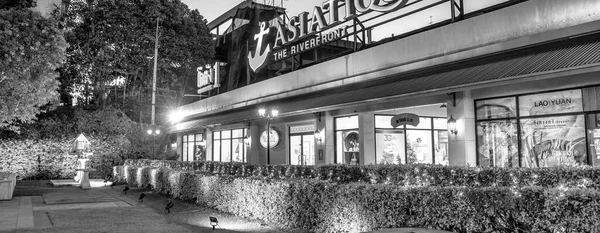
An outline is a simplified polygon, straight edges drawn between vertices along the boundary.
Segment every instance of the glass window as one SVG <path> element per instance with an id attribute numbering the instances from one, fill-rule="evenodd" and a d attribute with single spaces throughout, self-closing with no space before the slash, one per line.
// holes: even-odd
<path id="1" fill-rule="evenodd" d="M 476 101 L 476 111 L 477 119 L 492 119 L 505 118 L 516 117 L 516 97 L 506 97 L 504 98 L 499 98 L 495 99 L 483 100 Z"/>
<path id="2" fill-rule="evenodd" d="M 448 131 L 444 130 L 442 131 L 434 131 L 434 142 L 435 164 L 444 165 L 449 165 L 448 154 Z"/>
<path id="3" fill-rule="evenodd" d="M 419 123 L 417 126 L 407 125 L 406 126 L 407 129 L 431 129 L 432 127 L 431 118 L 427 117 L 419 117 Z"/>
<path id="4" fill-rule="evenodd" d="M 478 145 L 477 152 L 478 160 L 480 166 L 514 167 L 518 167 L 517 130 L 516 120 L 498 120 L 496 121 L 477 122 L 477 129 Z"/>
<path id="5" fill-rule="evenodd" d="M 406 130 L 406 147 L 408 163 L 433 163 L 432 159 L 433 159 L 432 153 L 433 149 L 432 140 L 432 131 L 426 130 Z"/>
<path id="6" fill-rule="evenodd" d="M 222 140 L 221 141 L 221 162 L 230 162 L 231 160 L 231 140 L 229 139 L 224 139 Z"/>
<path id="7" fill-rule="evenodd" d="M 392 131 L 376 131 L 376 163 L 381 164 L 406 164 L 405 143 L 404 130 L 396 130 Z"/>
<path id="8" fill-rule="evenodd" d="M 583 115 L 574 115 L 570 116 L 559 116 L 538 118 L 520 119 L 521 127 L 521 153 L 523 157 L 522 163 L 523 167 L 545 167 L 582 165 L 587 164 L 586 142 L 585 129 L 585 119 Z"/>
<path id="9" fill-rule="evenodd" d="M 206 143 L 204 140 L 203 134 L 192 134 L 188 135 L 183 135 L 182 138 L 183 143 L 182 148 L 182 161 L 203 161 L 205 156 Z"/>
<path id="10" fill-rule="evenodd" d="M 520 116 L 532 116 L 553 114 L 564 113 L 581 112 L 583 111 L 582 94 L 581 89 L 571 90 L 547 93 L 519 96 L 519 112 Z"/>
<path id="11" fill-rule="evenodd" d="M 215 131 L 217 132 L 213 132 L 213 139 L 220 139 L 221 137 L 221 132 L 219 131 Z"/>
<path id="12" fill-rule="evenodd" d="M 445 118 L 433 118 L 434 124 L 434 129 L 448 130 L 447 129 L 447 125 L 448 127 L 447 121 L 449 121 Z"/>
<path id="13" fill-rule="evenodd" d="M 359 120 L 358 121 L 358 116 L 349 116 L 345 117 L 340 117 L 335 119 L 336 121 L 336 130 L 356 129 L 358 128 Z"/>
<path id="14" fill-rule="evenodd" d="M 215 132 L 213 135 L 220 135 L 213 139 L 213 161 L 228 162 L 246 162 L 246 158 L 247 150 L 245 142 L 247 140 L 246 135 L 246 129 L 234 129 L 232 130 L 227 130 Z"/>
<path id="15" fill-rule="evenodd" d="M 382 129 L 393 129 L 392 125 L 391 124 L 391 119 L 394 117 L 391 115 L 375 115 L 375 128 Z"/>
<path id="16" fill-rule="evenodd" d="M 231 138 L 231 131 L 229 130 L 225 131 L 221 131 L 221 137 L 222 139 L 226 139 Z"/>
<path id="17" fill-rule="evenodd" d="M 359 163 L 358 159 L 360 151 L 359 150 L 359 138 L 358 129 L 359 121 L 358 116 L 349 116 L 347 117 L 341 117 L 335 119 L 335 133 L 336 153 L 335 162 L 342 164 L 350 164 L 354 165 Z"/>

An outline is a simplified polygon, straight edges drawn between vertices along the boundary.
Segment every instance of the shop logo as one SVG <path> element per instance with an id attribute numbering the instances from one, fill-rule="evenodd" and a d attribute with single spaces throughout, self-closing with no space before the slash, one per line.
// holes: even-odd
<path id="1" fill-rule="evenodd" d="M 251 50 L 248 55 L 249 65 L 251 69 L 255 72 L 265 63 L 269 53 L 270 53 L 271 49 L 271 48 L 268 43 L 263 53 L 261 55 L 260 51 L 263 46 L 263 37 L 269 33 L 271 28 L 267 27 L 266 22 L 260 22 L 259 25 L 259 32 L 254 36 L 254 40 L 257 40 L 257 43 L 256 48 L 253 56 Z"/>

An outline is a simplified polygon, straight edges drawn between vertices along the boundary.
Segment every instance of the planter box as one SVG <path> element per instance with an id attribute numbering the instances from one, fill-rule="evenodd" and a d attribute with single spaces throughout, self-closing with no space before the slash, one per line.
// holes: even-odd
<path id="1" fill-rule="evenodd" d="M 12 173 L 0 173 L 0 200 L 11 200 L 13 196 L 14 189 L 16 185 L 16 174 Z"/>

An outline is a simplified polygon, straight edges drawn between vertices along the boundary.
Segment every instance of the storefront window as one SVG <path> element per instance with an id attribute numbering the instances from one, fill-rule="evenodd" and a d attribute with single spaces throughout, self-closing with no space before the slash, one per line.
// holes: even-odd
<path id="1" fill-rule="evenodd" d="M 593 166 L 597 166 L 600 165 L 600 113 L 595 114 L 588 114 L 587 118 L 588 120 L 588 136 L 589 152 L 591 156 L 591 161 Z"/>
<path id="2" fill-rule="evenodd" d="M 507 118 L 516 117 L 516 97 L 506 97 L 504 98 L 491 99 L 485 100 L 481 100 L 476 102 L 477 119 L 492 119 Z"/>
<path id="3" fill-rule="evenodd" d="M 191 134 L 189 135 L 183 135 L 182 140 L 183 144 L 182 147 L 182 161 L 204 161 L 205 157 L 206 143 L 204 139 L 203 134 Z"/>
<path id="4" fill-rule="evenodd" d="M 247 129 L 234 129 L 232 130 L 217 131 L 213 132 L 213 161 L 228 162 L 245 162 L 246 160 L 247 149 L 246 147 L 245 140 L 249 140 L 245 137 Z"/>
<path id="5" fill-rule="evenodd" d="M 514 167 L 518 166 L 525 167 L 546 167 L 584 165 L 588 163 L 586 144 L 585 116 L 583 113 L 582 89 L 570 90 L 485 100 L 476 102 L 477 110 L 477 154 L 478 164 L 482 166 Z M 519 109 L 518 115 L 512 114 L 512 109 Z M 518 103 L 513 103 L 512 99 L 518 99 Z M 505 118 L 501 120 L 495 120 L 491 118 Z"/>
<path id="6" fill-rule="evenodd" d="M 448 147 L 447 120 L 443 118 L 419 117 L 419 124 L 415 126 L 410 125 L 402 126 L 394 129 L 391 125 L 391 119 L 395 116 L 391 115 L 376 115 L 375 120 L 376 136 L 375 134 L 376 160 L 377 164 L 405 164 L 422 163 L 433 164 L 435 159 L 435 164 L 448 165 Z"/>
<path id="7" fill-rule="evenodd" d="M 315 125 L 313 124 L 306 125 L 295 126 L 289 127 L 290 137 L 290 154 L 289 163 L 293 165 L 315 165 L 315 135 L 314 137 Z"/>
<path id="8" fill-rule="evenodd" d="M 359 121 L 358 116 L 348 116 L 346 117 L 340 117 L 335 119 L 336 149 L 336 163 L 345 164 L 357 164 L 359 163 L 358 159 L 360 154 L 359 147 L 359 138 L 358 129 Z"/>
<path id="9" fill-rule="evenodd" d="M 585 129 L 584 115 L 574 115 L 572 116 L 559 116 L 539 118 L 520 119 L 521 129 L 521 153 L 523 157 L 522 162 L 522 167 L 544 167 L 565 166 L 582 165 L 587 164 Z"/>
<path id="10" fill-rule="evenodd" d="M 495 121 L 477 122 L 478 147 L 477 154 L 480 166 L 514 167 L 518 167 L 518 152 L 517 127 L 516 120 L 499 120 Z"/>

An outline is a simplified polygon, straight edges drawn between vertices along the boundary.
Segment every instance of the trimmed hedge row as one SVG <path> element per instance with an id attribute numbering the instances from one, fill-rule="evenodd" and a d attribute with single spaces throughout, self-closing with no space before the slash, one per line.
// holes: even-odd
<path id="1" fill-rule="evenodd" d="M 324 180 L 342 183 L 350 183 L 361 182 L 373 184 L 393 184 L 403 186 L 456 186 L 479 187 L 493 187 L 497 186 L 514 187 L 530 186 L 555 187 L 561 186 L 587 188 L 600 188 L 600 169 L 591 167 L 563 167 L 541 168 L 509 168 L 448 166 L 417 164 L 413 165 L 367 165 L 363 166 L 337 165 L 304 166 L 296 165 L 263 165 L 240 163 L 164 161 L 156 160 L 126 160 L 125 165 L 134 166 L 144 166 L 203 172 L 207 173 L 245 177 L 262 177 L 282 179 L 308 178 Z"/>
<path id="2" fill-rule="evenodd" d="M 502 187 L 489 187 L 481 188 L 449 186 L 445 187 L 399 187 L 395 185 L 358 183 L 348 184 L 312 179 L 272 179 L 265 177 L 239 177 L 228 175 L 216 175 L 190 171 L 148 167 L 120 166 L 114 168 L 114 177 L 131 185 L 142 187 L 150 186 L 156 191 L 170 196 L 204 205 L 239 216 L 254 218 L 291 227 L 308 229 L 317 232 L 354 232 L 369 231 L 382 228 L 407 227 L 422 227 L 461 232 L 600 232 L 600 191 L 594 189 L 576 188 L 564 188 L 550 189 L 532 186 L 518 188 Z"/>

